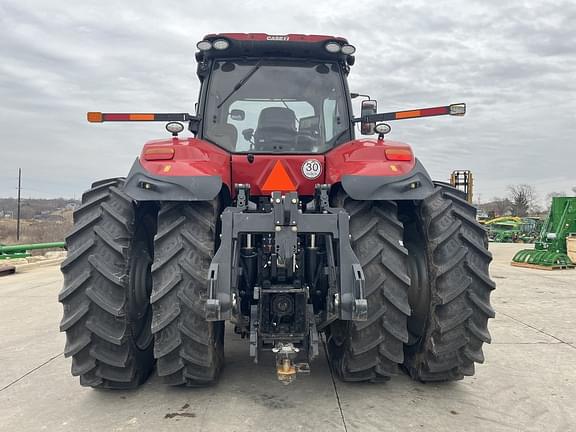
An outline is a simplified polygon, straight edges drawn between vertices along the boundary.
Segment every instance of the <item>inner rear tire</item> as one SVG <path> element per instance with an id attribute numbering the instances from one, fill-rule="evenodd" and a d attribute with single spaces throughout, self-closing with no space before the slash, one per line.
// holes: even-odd
<path id="1" fill-rule="evenodd" d="M 152 261 L 152 240 L 155 228 L 154 208 L 136 207 L 130 198 L 122 192 L 123 179 L 110 179 L 95 183 L 91 189 L 82 195 L 82 206 L 74 212 L 74 227 L 66 239 L 68 256 L 61 266 L 64 277 L 64 286 L 59 295 L 59 301 L 63 304 L 64 312 L 60 327 L 67 337 L 65 356 L 72 357 L 72 374 L 80 377 L 80 383 L 84 386 L 115 389 L 133 388 L 144 382 L 151 372 L 154 364 L 151 328 L 151 309 L 149 303 L 151 288 L 150 266 Z"/>
<path id="2" fill-rule="evenodd" d="M 413 313 L 408 323 L 410 339 L 405 348 L 405 367 L 413 379 L 421 381 L 454 381 L 474 374 L 475 363 L 484 363 L 482 345 L 491 341 L 486 322 L 495 315 L 490 303 L 490 293 L 496 286 L 490 278 L 488 268 L 493 255 L 489 252 L 486 231 L 476 220 L 476 209 L 461 197 L 459 190 L 443 185 L 437 187 L 435 193 L 417 206 L 407 203 L 400 209 L 405 227 L 405 242 L 410 254 L 411 285 L 409 298 Z"/>
<path id="3" fill-rule="evenodd" d="M 355 201 L 341 192 L 337 197 L 335 205 L 345 208 L 350 216 L 350 229 L 352 247 L 359 260 L 365 275 L 365 294 L 368 301 L 368 320 L 363 322 L 353 321 L 336 321 L 330 325 L 327 331 L 329 360 L 332 368 L 343 381 L 386 381 L 393 375 L 399 374 L 399 364 L 403 363 L 403 344 L 408 341 L 407 320 L 410 310 L 407 292 L 410 283 L 407 266 L 407 250 L 402 246 L 403 227 L 397 216 L 397 203 L 386 201 Z"/>
<path id="4" fill-rule="evenodd" d="M 208 296 L 208 271 L 215 248 L 217 206 L 215 202 L 173 203 L 162 203 L 158 216 L 158 232 L 155 239 L 155 258 L 152 271 L 153 277 L 153 291 L 151 299 L 153 310 L 154 353 L 157 360 L 157 373 L 170 385 L 203 386 L 216 383 L 223 364 L 224 322 L 208 322 L 205 318 L 205 303 Z"/>

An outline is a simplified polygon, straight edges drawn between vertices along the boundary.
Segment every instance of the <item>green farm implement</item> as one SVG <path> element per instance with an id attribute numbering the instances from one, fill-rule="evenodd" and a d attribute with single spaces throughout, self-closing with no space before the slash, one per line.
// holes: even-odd
<path id="1" fill-rule="evenodd" d="M 65 248 L 65 242 L 51 242 L 49 243 L 23 244 L 17 245 L 0 245 L 0 260 L 6 259 L 10 259 L 25 258 L 31 256 L 30 251 L 35 250 L 41 249 L 56 248 Z"/>
<path id="2" fill-rule="evenodd" d="M 548 269 L 567 269 L 576 267 L 576 263 L 572 262 L 567 253 L 567 238 L 572 233 L 576 233 L 576 197 L 554 197 L 548 218 L 542 229 L 538 240 L 535 245 L 535 249 L 528 249 L 519 251 L 513 258 L 512 265 L 515 266 Z"/>
<path id="3" fill-rule="evenodd" d="M 540 222 L 537 218 L 503 217 L 500 217 L 486 222 L 485 225 L 488 231 L 489 241 L 501 243 L 532 243 L 538 236 L 538 229 Z"/>

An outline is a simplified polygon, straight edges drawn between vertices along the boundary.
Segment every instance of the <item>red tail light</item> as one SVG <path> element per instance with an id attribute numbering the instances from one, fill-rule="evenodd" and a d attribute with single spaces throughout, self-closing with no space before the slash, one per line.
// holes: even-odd
<path id="1" fill-rule="evenodd" d="M 174 158 L 175 151 L 173 147 L 149 147 L 144 150 L 143 155 L 144 159 L 148 161 L 159 160 L 170 160 Z"/>
<path id="2" fill-rule="evenodd" d="M 386 148 L 385 153 L 386 159 L 392 161 L 409 161 L 413 159 L 412 151 L 408 148 Z"/>

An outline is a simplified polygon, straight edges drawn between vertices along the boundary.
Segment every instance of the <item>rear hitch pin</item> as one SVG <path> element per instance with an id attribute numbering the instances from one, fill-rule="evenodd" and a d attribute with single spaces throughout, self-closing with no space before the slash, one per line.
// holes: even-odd
<path id="1" fill-rule="evenodd" d="M 276 371 L 278 380 L 284 385 L 288 385 L 295 380 L 297 372 L 297 368 L 293 360 L 301 349 L 294 347 L 293 343 L 285 343 L 279 342 L 272 350 L 276 355 Z"/>

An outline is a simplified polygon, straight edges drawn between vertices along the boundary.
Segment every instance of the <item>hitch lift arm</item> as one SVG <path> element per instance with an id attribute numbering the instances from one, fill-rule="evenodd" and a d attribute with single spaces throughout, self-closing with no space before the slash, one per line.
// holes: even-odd
<path id="1" fill-rule="evenodd" d="M 206 319 L 210 321 L 226 320 L 231 318 L 232 293 L 236 287 L 237 279 L 235 268 L 239 251 L 240 233 L 274 233 L 277 253 L 282 257 L 289 258 L 295 253 L 298 233 L 325 234 L 338 241 L 338 266 L 335 270 L 337 281 L 336 312 L 341 320 L 367 320 L 367 301 L 364 297 L 364 275 L 359 261 L 352 249 L 349 236 L 349 215 L 344 209 L 328 207 L 327 191 L 329 185 L 318 185 L 316 202 L 320 204 L 320 213 L 304 213 L 298 208 L 299 200 L 296 191 L 283 195 L 279 192 L 272 193 L 272 212 L 266 213 L 246 212 L 246 191 L 242 184 L 239 188 L 239 206 L 229 207 L 222 212 L 222 233 L 221 244 L 212 261 L 209 271 L 209 297 L 206 304 Z"/>

